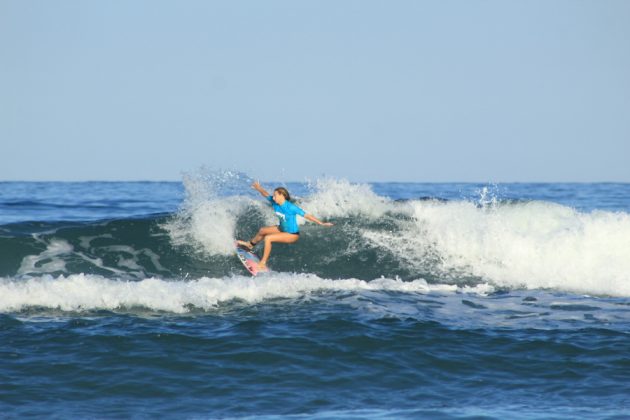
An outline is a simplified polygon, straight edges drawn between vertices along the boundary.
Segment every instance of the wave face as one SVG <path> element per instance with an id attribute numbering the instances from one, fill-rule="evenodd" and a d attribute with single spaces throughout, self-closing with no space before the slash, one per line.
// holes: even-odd
<path id="1" fill-rule="evenodd" d="M 308 184 L 288 186 L 297 197 L 296 202 L 309 212 L 335 223 L 334 228 L 323 228 L 301 220 L 302 237 L 295 245 L 274 245 L 270 266 L 275 272 L 312 274 L 322 279 L 348 279 L 369 280 L 385 278 L 407 281 L 422 279 L 428 283 L 475 287 L 484 283 L 496 288 L 517 289 L 546 288 L 597 295 L 630 296 L 630 216 L 627 211 L 581 210 L 562 204 L 539 200 L 500 199 L 484 188 L 475 200 L 432 197 L 396 199 L 376 192 L 373 186 L 332 179 L 324 179 Z M 116 219 L 89 221 L 24 221 L 0 226 L 0 276 L 4 278 L 54 276 L 69 276 L 81 273 L 122 280 L 219 278 L 245 274 L 233 252 L 233 238 L 250 238 L 260 226 L 276 224 L 276 218 L 264 201 L 250 192 L 250 179 L 241 173 L 192 175 L 184 179 L 184 198 L 177 211 Z"/>

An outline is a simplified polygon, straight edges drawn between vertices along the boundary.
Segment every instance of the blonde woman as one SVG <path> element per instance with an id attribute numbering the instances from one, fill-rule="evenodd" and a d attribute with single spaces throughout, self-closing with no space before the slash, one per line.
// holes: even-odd
<path id="1" fill-rule="evenodd" d="M 323 226 L 334 226 L 329 222 L 322 222 L 314 216 L 305 212 L 305 211 L 290 201 L 290 195 L 286 188 L 279 187 L 274 190 L 273 195 L 269 194 L 257 181 L 252 184 L 252 188 L 256 190 L 269 201 L 279 219 L 279 224 L 275 226 L 270 226 L 262 227 L 254 237 L 249 241 L 237 240 L 238 245 L 250 251 L 261 241 L 264 241 L 264 248 L 263 255 L 258 265 L 259 270 L 264 271 L 271 252 L 273 242 L 284 243 L 295 243 L 299 238 L 299 228 L 297 222 L 297 215 L 304 217 L 305 219 Z"/>

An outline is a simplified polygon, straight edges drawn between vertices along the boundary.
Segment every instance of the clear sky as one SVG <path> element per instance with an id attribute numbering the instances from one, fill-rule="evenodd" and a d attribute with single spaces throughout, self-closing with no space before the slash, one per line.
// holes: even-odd
<path id="1" fill-rule="evenodd" d="M 358 181 L 469 181 L 473 182 L 546 181 L 630 181 L 630 0 L 418 1 L 312 1 L 0 0 L 0 180 L 175 180 L 200 167 L 237 169 L 264 180 L 300 181 L 324 175 Z"/>

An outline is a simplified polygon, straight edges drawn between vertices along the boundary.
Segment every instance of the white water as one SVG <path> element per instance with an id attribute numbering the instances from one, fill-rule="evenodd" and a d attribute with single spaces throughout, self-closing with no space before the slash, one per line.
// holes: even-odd
<path id="1" fill-rule="evenodd" d="M 419 272 L 430 272 L 448 282 L 462 276 L 475 276 L 500 287 L 533 289 L 546 288 L 596 295 L 630 296 L 630 217 L 629 213 L 599 211 L 584 213 L 568 207 L 548 202 L 530 202 L 501 204 L 482 195 L 481 202 L 459 201 L 446 202 L 422 201 L 395 202 L 375 194 L 368 185 L 352 184 L 343 180 L 325 179 L 313 183 L 311 194 L 299 202 L 306 211 L 323 219 L 348 218 L 359 227 L 358 241 L 351 241 L 349 252 L 356 252 L 357 243 L 367 246 L 374 246 L 397 255 L 408 266 L 417 268 Z M 174 242 L 194 243 L 208 254 L 231 255 L 237 219 L 241 212 L 254 208 L 266 217 L 265 223 L 274 224 L 274 217 L 263 201 L 246 196 L 219 197 L 214 193 L 208 194 L 206 179 L 203 187 L 192 181 L 186 183 L 188 198 L 179 218 L 169 227 Z M 385 218 L 394 222 L 399 228 L 391 231 L 360 227 Z M 338 226 L 328 231 L 330 235 L 346 235 Z"/>
<path id="2" fill-rule="evenodd" d="M 255 303 L 274 298 L 295 298 L 322 291 L 392 291 L 408 293 L 452 292 L 460 290 L 482 293 L 491 292 L 492 288 L 485 285 L 474 288 L 461 288 L 451 285 L 431 285 L 422 280 L 407 282 L 395 279 L 378 279 L 370 282 L 354 279 L 336 280 L 324 279 L 308 274 L 275 273 L 267 276 L 260 276 L 255 279 L 241 276 L 220 278 L 202 278 L 190 281 L 172 281 L 150 278 L 139 281 L 112 280 L 98 275 L 77 274 L 57 277 L 45 276 L 22 279 L 0 279 L 0 312 L 10 312 L 32 307 L 37 307 L 70 311 L 129 309 L 139 307 L 176 313 L 187 313 L 193 307 L 207 310 L 216 308 L 219 304 L 237 299 L 249 303 Z"/>
<path id="3" fill-rule="evenodd" d="M 189 281 L 148 278 L 141 281 L 114 280 L 102 276 L 81 274 L 53 277 L 48 275 L 26 279 L 0 278 L 0 314 L 32 310 L 77 313 L 104 310 L 120 312 L 142 313 L 146 311 L 198 315 L 200 311 L 222 314 L 224 310 L 238 309 L 241 303 L 249 305 L 262 303 L 279 304 L 278 299 L 282 299 L 280 308 L 314 311 L 312 316 L 318 316 L 335 307 L 355 313 L 363 319 L 437 320 L 454 328 L 480 328 L 485 326 L 514 328 L 579 328 L 603 324 L 607 327 L 627 331 L 630 313 L 626 305 L 613 298 L 587 297 L 539 291 L 493 295 L 494 287 L 488 284 L 481 284 L 475 287 L 462 287 L 446 284 L 428 284 L 424 280 L 406 281 L 384 278 L 368 281 L 354 279 L 332 280 L 309 274 L 274 273 L 256 278 L 240 276 L 217 278 L 205 277 Z"/>
<path id="4" fill-rule="evenodd" d="M 546 202 L 533 202 L 480 208 L 468 202 L 438 203 L 415 202 L 411 204 L 414 218 L 414 229 L 421 247 L 433 247 L 441 259 L 442 268 L 446 270 L 453 269 L 481 277 L 498 285 L 513 288 L 551 288 L 580 293 L 619 296 L 630 296 L 630 215 L 624 213 L 602 212 L 582 213 L 568 207 Z"/>
<path id="5" fill-rule="evenodd" d="M 176 217 L 163 226 L 169 232 L 173 245 L 178 246 L 187 245 L 206 255 L 231 255 L 234 251 L 234 235 L 238 215 L 244 211 L 250 205 L 262 205 L 246 197 L 238 196 L 223 198 L 219 197 L 217 190 L 222 183 L 215 180 L 210 181 L 200 174 L 185 176 L 183 182 L 186 193 L 185 200 Z"/>

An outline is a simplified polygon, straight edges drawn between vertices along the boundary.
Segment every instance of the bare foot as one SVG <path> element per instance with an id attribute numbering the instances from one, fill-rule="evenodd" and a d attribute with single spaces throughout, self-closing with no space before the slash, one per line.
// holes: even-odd
<path id="1" fill-rule="evenodd" d="M 258 263 L 258 270 L 261 271 L 267 271 L 267 268 L 266 263 L 265 263 L 261 261 L 261 262 Z"/>
<path id="2" fill-rule="evenodd" d="M 238 240 L 236 241 L 239 246 L 246 249 L 250 251 L 253 249 L 253 246 L 250 241 L 246 241 Z"/>

